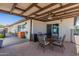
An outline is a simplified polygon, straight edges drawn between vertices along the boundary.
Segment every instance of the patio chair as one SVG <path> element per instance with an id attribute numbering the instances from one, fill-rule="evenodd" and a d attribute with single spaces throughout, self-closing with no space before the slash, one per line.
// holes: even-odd
<path id="1" fill-rule="evenodd" d="M 47 36 L 42 34 L 38 34 L 40 35 L 37 35 L 39 44 L 40 47 L 44 48 L 50 44 L 47 39 Z M 45 49 L 44 50 L 45 52 Z"/>
<path id="2" fill-rule="evenodd" d="M 57 46 L 61 48 L 65 48 L 63 42 L 64 44 L 65 37 L 67 36 L 63 35 L 65 36 L 61 37 L 57 40 L 53 42 L 53 45 Z"/>

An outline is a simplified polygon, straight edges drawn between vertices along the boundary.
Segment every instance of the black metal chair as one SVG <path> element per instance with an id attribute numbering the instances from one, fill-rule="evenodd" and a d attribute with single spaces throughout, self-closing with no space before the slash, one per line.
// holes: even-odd
<path id="1" fill-rule="evenodd" d="M 48 40 L 46 35 L 38 34 L 37 36 L 38 38 L 39 46 L 43 48 L 44 48 L 50 44 Z M 45 52 L 45 49 L 44 50 Z"/>
<path id="2" fill-rule="evenodd" d="M 64 41 L 66 36 L 64 34 L 64 36 L 53 42 L 53 45 L 57 46 L 61 48 L 61 47 L 64 48 L 65 48 L 64 45 Z"/>

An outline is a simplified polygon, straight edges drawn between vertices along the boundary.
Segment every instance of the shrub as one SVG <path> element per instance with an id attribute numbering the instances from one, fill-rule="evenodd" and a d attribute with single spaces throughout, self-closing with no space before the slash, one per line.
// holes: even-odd
<path id="1" fill-rule="evenodd" d="M 9 34 L 14 34 L 11 32 L 9 32 Z"/>
<path id="2" fill-rule="evenodd" d="M 2 34 L 0 34 L 0 38 L 4 38 L 4 35 Z"/>

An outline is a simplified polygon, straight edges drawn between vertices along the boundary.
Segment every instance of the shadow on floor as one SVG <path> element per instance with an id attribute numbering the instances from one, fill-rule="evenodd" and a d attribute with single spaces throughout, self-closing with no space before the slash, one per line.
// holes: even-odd
<path id="1" fill-rule="evenodd" d="M 2 46 L 5 47 L 14 45 L 22 43 L 29 41 L 28 40 L 24 38 L 25 39 L 21 39 L 15 36 L 9 35 L 4 38 Z"/>
<path id="2" fill-rule="evenodd" d="M 4 48 L 15 45 L 20 44 L 25 42 L 26 41 L 23 41 L 15 43 L 8 45 L 1 47 Z"/>

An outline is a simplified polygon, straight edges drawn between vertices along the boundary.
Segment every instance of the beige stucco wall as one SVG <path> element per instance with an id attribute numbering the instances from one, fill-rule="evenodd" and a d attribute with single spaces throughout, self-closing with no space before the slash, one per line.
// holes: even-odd
<path id="1" fill-rule="evenodd" d="M 41 33 L 46 33 L 46 23 L 41 21 L 33 20 L 32 21 L 32 31 L 33 35 L 35 33 L 43 32 Z"/>
<path id="2" fill-rule="evenodd" d="M 8 32 L 10 32 L 15 33 L 15 32 L 17 28 L 17 26 L 15 25 L 8 27 Z"/>
<path id="3" fill-rule="evenodd" d="M 26 28 L 22 29 L 20 30 L 24 32 L 29 32 L 27 33 L 26 34 L 27 39 L 30 39 L 30 20 L 28 20 L 23 22 L 22 22 L 9 27 L 8 30 L 8 32 L 13 32 L 14 34 L 17 30 L 18 25 L 21 25 L 25 23 L 26 21 L 27 25 L 26 23 Z"/>
<path id="4" fill-rule="evenodd" d="M 74 27 L 74 18 L 70 18 L 66 19 L 62 19 L 62 23 L 60 20 L 53 21 L 45 22 L 34 20 L 32 20 L 32 34 L 40 32 L 45 33 L 46 33 L 47 29 L 47 24 L 54 24 L 58 23 L 59 25 L 59 36 L 63 36 L 65 33 L 66 37 L 66 41 L 70 41 L 71 39 L 71 29 L 75 28 Z M 22 31 L 28 31 L 28 34 L 26 35 L 29 40 L 30 38 L 30 20 L 26 20 L 28 21 L 24 21 L 27 22 L 27 25 L 25 29 L 21 30 Z M 21 23 L 19 23 L 13 26 L 12 25 L 9 31 L 14 31 L 16 29 L 17 25 L 20 25 L 24 23 L 24 22 Z"/>
<path id="5" fill-rule="evenodd" d="M 71 41 L 71 29 L 75 28 L 74 27 L 74 18 L 70 18 L 66 19 L 62 19 L 62 22 L 59 20 L 47 22 L 45 23 L 49 24 L 53 24 L 58 23 L 59 25 L 59 36 L 67 35 L 66 36 L 65 42 L 66 41 Z"/>
<path id="6" fill-rule="evenodd" d="M 58 23 L 59 25 L 59 36 L 67 35 L 66 36 L 65 42 L 66 41 L 71 41 L 71 29 L 75 28 L 74 27 L 74 18 L 70 18 L 66 19 L 62 19 L 62 20 L 63 21 L 59 20 L 54 21 L 44 22 L 33 20 L 32 27 L 33 27 L 32 32 L 33 33 L 38 33 L 39 32 L 46 33 L 47 29 L 47 24 L 54 24 Z"/>

